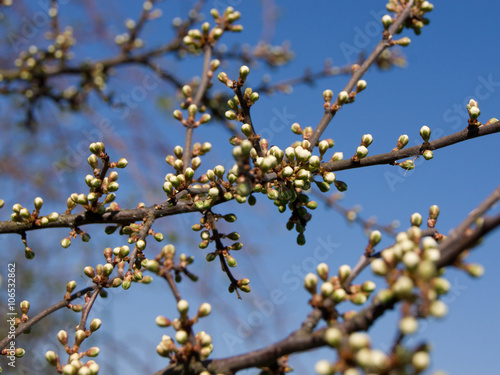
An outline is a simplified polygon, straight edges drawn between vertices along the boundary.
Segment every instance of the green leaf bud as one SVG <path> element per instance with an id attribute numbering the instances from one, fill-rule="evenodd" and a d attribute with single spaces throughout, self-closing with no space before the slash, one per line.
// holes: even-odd
<path id="1" fill-rule="evenodd" d="M 336 180 L 334 183 L 338 191 L 342 192 L 347 191 L 348 187 L 348 186 L 345 182 Z"/>
<path id="2" fill-rule="evenodd" d="M 237 264 L 237 262 L 235 258 L 229 255 L 226 258 L 227 263 L 229 267 L 235 267 Z"/>

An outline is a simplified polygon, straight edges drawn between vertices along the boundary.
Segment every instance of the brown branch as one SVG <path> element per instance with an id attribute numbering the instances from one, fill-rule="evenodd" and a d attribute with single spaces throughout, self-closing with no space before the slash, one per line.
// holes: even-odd
<path id="1" fill-rule="evenodd" d="M 467 128 L 458 132 L 438 139 L 430 142 L 426 146 L 425 144 L 414 146 L 409 148 L 391 152 L 367 157 L 357 161 L 350 159 L 324 163 L 320 165 L 327 171 L 336 171 L 385 164 L 392 164 L 398 160 L 404 158 L 417 156 L 421 155 L 424 150 L 435 150 L 478 137 L 500 132 L 500 121 L 489 125 L 484 125 L 479 127 Z"/>
<path id="2" fill-rule="evenodd" d="M 389 47 L 392 37 L 398 29 L 407 19 L 410 16 L 414 1 L 410 0 L 407 4 L 405 9 L 397 18 L 388 30 L 389 37 L 385 37 L 381 40 L 367 59 L 363 63 L 360 68 L 355 71 L 344 89 L 348 93 L 350 93 L 357 83 L 359 79 L 363 76 L 372 64 L 373 64 L 383 51 Z M 311 144 L 311 149 L 316 146 L 321 136 L 333 118 L 336 112 L 329 109 L 327 109 L 315 130 L 309 140 Z M 341 105 L 337 98 L 336 105 Z"/>
<path id="3" fill-rule="evenodd" d="M 89 301 L 84 304 L 80 322 L 78 326 L 77 325 L 77 330 L 85 330 L 86 322 L 91 309 L 102 287 L 101 286 L 97 286 L 94 290 Z"/>
<path id="4" fill-rule="evenodd" d="M 204 47 L 204 59 L 202 73 L 202 79 L 195 96 L 193 103 L 198 107 L 208 87 L 210 80 L 208 73 L 210 68 L 210 61 L 212 54 L 212 46 L 207 43 Z M 186 127 L 186 133 L 184 150 L 183 159 L 183 168 L 184 170 L 189 167 L 192 155 L 192 140 L 194 128 L 194 125 L 191 124 Z"/>
<path id="5" fill-rule="evenodd" d="M 68 306 L 70 302 L 77 298 L 84 296 L 88 292 L 94 290 L 97 286 L 91 286 L 83 289 L 71 295 L 69 299 L 64 299 L 61 301 L 44 310 L 26 322 L 20 324 L 14 333 L 16 337 L 25 332 L 29 330 L 34 325 L 50 314 L 64 307 Z M 11 339 L 9 335 L 0 341 L 0 350 L 3 350 L 8 344 Z"/>
<path id="6" fill-rule="evenodd" d="M 244 119 L 244 123 L 250 125 L 251 130 L 251 134 L 250 138 L 259 158 L 264 156 L 264 154 L 260 144 L 259 140 L 256 136 L 256 134 L 251 117 L 250 112 L 250 108 L 244 98 L 243 94 L 241 90 L 241 86 L 237 85 L 235 86 L 234 91 L 238 98 L 243 115 Z"/>

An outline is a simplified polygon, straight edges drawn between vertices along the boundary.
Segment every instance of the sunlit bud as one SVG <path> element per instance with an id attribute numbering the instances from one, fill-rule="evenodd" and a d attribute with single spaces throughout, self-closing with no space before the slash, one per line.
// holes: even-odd
<path id="1" fill-rule="evenodd" d="M 334 287 L 332 283 L 328 282 L 326 282 L 322 284 L 320 289 L 322 294 L 323 298 L 326 298 L 332 295 L 334 291 Z"/>
<path id="2" fill-rule="evenodd" d="M 66 238 L 62 239 L 60 243 L 63 248 L 68 248 L 71 244 L 71 240 L 69 238 Z"/>
<path id="3" fill-rule="evenodd" d="M 412 251 L 409 251 L 404 254 L 402 261 L 409 270 L 412 270 L 416 268 L 420 261 L 420 258 L 416 252 Z"/>
<path id="4" fill-rule="evenodd" d="M 349 346 L 354 350 L 359 350 L 363 348 L 368 348 L 370 345 L 370 337 L 365 333 L 359 332 L 355 332 L 351 334 L 350 333 L 348 340 Z"/>
<path id="5" fill-rule="evenodd" d="M 325 331 L 325 332 L 323 337 L 325 341 L 329 346 L 333 347 L 337 347 L 340 343 L 342 339 L 342 333 L 339 329 L 331 327 Z"/>
<path id="6" fill-rule="evenodd" d="M 70 293 L 75 289 L 77 285 L 75 281 L 69 281 L 70 282 L 67 282 L 66 286 L 66 290 L 69 294 Z"/>
<path id="7" fill-rule="evenodd" d="M 320 165 L 320 158 L 318 156 L 314 155 L 309 158 L 309 166 L 314 169 L 317 169 Z"/>
<path id="8" fill-rule="evenodd" d="M 353 295 L 352 294 L 350 298 L 351 302 L 357 305 L 361 305 L 367 302 L 367 298 L 364 294 L 360 293 L 357 293 Z"/>
<path id="9" fill-rule="evenodd" d="M 431 133 L 431 129 L 427 126 L 422 126 L 420 130 L 420 134 L 424 142 L 428 142 L 430 138 Z"/>
<path id="10" fill-rule="evenodd" d="M 20 211 L 22 208 L 23 207 L 19 204 L 14 204 L 12 209 L 14 213 L 20 213 Z"/>
<path id="11" fill-rule="evenodd" d="M 136 269 L 135 269 L 133 273 L 133 276 L 135 281 L 139 281 L 143 279 L 143 274 L 140 270 Z"/>
<path id="12" fill-rule="evenodd" d="M 146 242 L 145 241 L 141 239 L 136 242 L 136 246 L 140 251 L 144 250 L 146 246 Z"/>
<path id="13" fill-rule="evenodd" d="M 402 333 L 408 335 L 406 334 L 411 334 L 417 331 L 418 327 L 418 323 L 416 319 L 412 316 L 408 316 L 403 318 L 402 318 L 399 323 L 399 328 Z"/>
<path id="14" fill-rule="evenodd" d="M 205 303 L 201 304 L 198 310 L 198 315 L 199 317 L 203 317 L 209 315 L 211 312 L 211 305 L 208 303 Z"/>
<path id="15" fill-rule="evenodd" d="M 369 281 L 364 282 L 361 287 L 362 291 L 368 293 L 372 293 L 376 288 L 376 284 L 372 281 L 368 280 Z"/>
<path id="16" fill-rule="evenodd" d="M 336 154 L 335 152 L 330 160 L 331 161 L 339 161 L 343 160 L 343 152 L 336 152 Z"/>
<path id="17" fill-rule="evenodd" d="M 339 288 L 334 291 L 332 296 L 333 300 L 335 303 L 339 303 L 345 300 L 347 295 L 347 294 L 343 288 Z"/>
<path id="18" fill-rule="evenodd" d="M 358 93 L 364 90 L 367 86 L 367 82 L 364 80 L 359 80 L 357 83 L 356 88 L 356 92 Z"/>
<path id="19" fill-rule="evenodd" d="M 410 296 L 414 286 L 413 282 L 409 277 L 405 276 L 402 276 L 397 279 L 395 283 L 393 284 L 392 289 L 397 296 L 401 297 L 405 297 Z"/>
<path id="20" fill-rule="evenodd" d="M 410 170 L 414 169 L 415 165 L 413 161 L 413 160 L 408 159 L 398 164 L 400 167 L 406 170 Z"/>
<path id="21" fill-rule="evenodd" d="M 312 273 L 309 273 L 305 276 L 304 281 L 304 285 L 305 289 L 309 291 L 311 294 L 315 294 L 316 292 L 316 288 L 318 281 L 318 279 L 316 275 Z"/>
<path id="22" fill-rule="evenodd" d="M 411 362 L 414 368 L 419 372 L 420 372 L 424 370 L 429 366 L 430 362 L 430 358 L 428 353 L 423 351 L 418 351 L 413 355 L 412 360 Z"/>
<path id="23" fill-rule="evenodd" d="M 123 158 L 121 158 L 117 161 L 116 166 L 116 167 L 121 169 L 125 168 L 128 164 L 128 163 L 127 159 Z"/>
<path id="24" fill-rule="evenodd" d="M 348 278 L 352 271 L 351 267 L 348 265 L 341 265 L 338 270 L 338 273 L 340 281 L 342 282 L 346 280 Z"/>
<path id="25" fill-rule="evenodd" d="M 408 144 L 409 140 L 409 139 L 408 135 L 404 134 L 406 135 L 402 135 L 398 138 L 397 145 L 397 149 L 399 149 L 399 150 L 403 148 Z"/>
<path id="26" fill-rule="evenodd" d="M 433 151 L 431 150 L 425 150 L 422 154 L 425 160 L 431 160 L 433 157 Z"/>
<path id="27" fill-rule="evenodd" d="M 411 42 L 411 39 L 408 37 L 404 37 L 396 41 L 397 44 L 404 47 L 408 46 Z"/>
<path id="28" fill-rule="evenodd" d="M 188 114 L 190 117 L 194 117 L 197 111 L 198 111 L 198 107 L 194 104 L 191 104 L 188 108 Z"/>
<path id="29" fill-rule="evenodd" d="M 182 120 L 183 119 L 182 112 L 179 110 L 177 109 L 173 111 L 173 117 L 178 120 Z"/>
<path id="30" fill-rule="evenodd" d="M 469 264 L 465 265 L 465 269 L 470 276 L 475 277 L 477 278 L 482 276 L 484 273 L 484 268 L 482 265 L 473 263 L 471 264 Z"/>
<path id="31" fill-rule="evenodd" d="M 377 230 L 370 232 L 370 234 L 369 241 L 371 246 L 374 246 L 378 244 L 381 240 L 381 232 Z"/>
<path id="32" fill-rule="evenodd" d="M 382 18 L 382 23 L 386 31 L 393 22 L 393 20 L 391 16 L 389 15 L 384 15 Z"/>
<path id="33" fill-rule="evenodd" d="M 188 85 L 184 85 L 182 88 L 182 92 L 185 97 L 191 97 L 192 95 L 192 90 L 191 86 Z M 190 33 L 194 31 L 195 30 L 190 30 Z M 189 35 L 193 37 L 195 36 L 191 35 Z"/>
<path id="34" fill-rule="evenodd" d="M 367 156 L 368 154 L 368 149 L 364 146 L 359 146 L 358 148 L 357 146 L 356 154 L 359 160 Z"/>
<path id="35" fill-rule="evenodd" d="M 362 146 L 368 147 L 373 141 L 373 138 L 371 134 L 366 134 L 362 136 L 361 142 Z"/>
<path id="36" fill-rule="evenodd" d="M 348 100 L 349 96 L 347 92 L 345 91 L 341 91 L 338 95 L 338 100 L 340 104 L 342 104 L 346 102 Z"/>
<path id="37" fill-rule="evenodd" d="M 163 316 L 157 316 L 155 320 L 155 323 L 160 327 L 168 327 L 171 325 L 171 321 L 165 317 Z"/>
<path id="38" fill-rule="evenodd" d="M 189 306 L 188 302 L 185 300 L 179 300 L 177 304 L 177 308 L 179 312 L 181 315 L 185 315 L 187 313 Z"/>
<path id="39" fill-rule="evenodd" d="M 304 132 L 303 131 L 300 125 L 298 124 L 300 123 L 293 123 L 291 127 L 292 132 L 296 134 L 300 135 Z"/>
<path id="40" fill-rule="evenodd" d="M 48 351 L 45 353 L 45 357 L 50 364 L 54 366 L 56 366 L 58 363 L 58 358 L 57 354 L 53 351 Z"/>
<path id="41" fill-rule="evenodd" d="M 25 219 L 30 218 L 31 216 L 30 212 L 25 208 L 22 208 L 19 213 L 20 216 Z"/>
<path id="42" fill-rule="evenodd" d="M 446 279 L 438 277 L 432 279 L 432 284 L 436 293 L 440 295 L 448 293 L 450 289 L 450 283 Z"/>
<path id="43" fill-rule="evenodd" d="M 332 184 L 336 179 L 336 175 L 332 172 L 327 172 L 323 177 L 323 181 L 329 184 Z"/>
<path id="44" fill-rule="evenodd" d="M 89 266 L 88 266 L 84 268 L 84 272 L 87 277 L 91 278 L 95 277 L 95 271 L 93 267 Z"/>
<path id="45" fill-rule="evenodd" d="M 101 324 L 102 323 L 100 319 L 93 319 L 91 322 L 90 327 L 90 331 L 93 332 L 97 331 L 100 328 Z"/>
<path id="46" fill-rule="evenodd" d="M 43 199 L 39 197 L 37 197 L 36 199 L 35 197 L 34 204 L 35 208 L 38 212 L 42 207 L 43 203 Z"/>
<path id="47" fill-rule="evenodd" d="M 331 90 L 325 90 L 323 93 L 323 97 L 325 102 L 330 102 L 333 97 L 333 91 Z"/>
<path id="48" fill-rule="evenodd" d="M 239 74 L 240 79 L 244 81 L 249 74 L 250 72 L 249 67 L 244 65 L 240 67 Z"/>
<path id="49" fill-rule="evenodd" d="M 2 199 L 0 199 L 0 207 L 1 209 L 4 205 L 5 201 Z"/>
<path id="50" fill-rule="evenodd" d="M 225 117 L 229 120 L 235 120 L 236 118 L 236 113 L 234 111 L 230 110 L 229 110 L 225 112 Z"/>
<path id="51" fill-rule="evenodd" d="M 187 332 L 183 330 L 180 330 L 176 332 L 175 337 L 176 341 L 183 345 L 184 344 L 187 342 L 188 337 Z"/>
<path id="52" fill-rule="evenodd" d="M 383 276 L 387 275 L 388 269 L 387 265 L 383 259 L 377 258 L 378 259 L 373 259 L 371 263 L 371 268 L 373 272 L 377 275 Z"/>
<path id="53" fill-rule="evenodd" d="M 434 9 L 434 5 L 433 4 L 428 2 L 429 1 L 423 1 L 421 5 L 421 10 L 425 12 L 429 12 L 433 10 Z"/>
<path id="54" fill-rule="evenodd" d="M 472 107 L 468 110 L 471 120 L 473 120 L 477 119 L 481 112 L 480 111 L 478 107 Z"/>
<path id="55" fill-rule="evenodd" d="M 51 212 L 53 213 L 49 214 L 47 218 L 48 218 L 49 222 L 54 222 L 58 220 L 59 216 L 60 215 L 56 212 Z"/>
<path id="56" fill-rule="evenodd" d="M 315 372 L 320 375 L 332 375 L 335 373 L 335 369 L 331 363 L 327 360 L 321 360 L 316 363 L 315 368 Z"/>
<path id="57" fill-rule="evenodd" d="M 419 213 L 415 213 L 411 215 L 411 225 L 419 227 L 422 223 L 422 217 Z"/>
<path id="58" fill-rule="evenodd" d="M 224 72 L 220 72 L 218 75 L 218 77 L 219 81 L 220 81 L 225 84 L 227 84 L 228 80 L 228 77 L 226 73 Z"/>

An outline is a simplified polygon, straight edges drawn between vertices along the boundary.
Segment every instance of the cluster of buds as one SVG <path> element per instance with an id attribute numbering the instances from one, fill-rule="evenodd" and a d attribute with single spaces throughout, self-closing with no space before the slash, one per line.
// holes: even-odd
<path id="1" fill-rule="evenodd" d="M 91 143 L 89 147 L 91 154 L 87 159 L 88 164 L 92 169 L 92 174 L 85 176 L 85 182 L 89 189 L 89 194 L 80 194 L 74 193 L 67 199 L 67 214 L 78 205 L 82 205 L 87 210 L 101 214 L 108 210 L 116 210 L 120 208 L 114 202 L 119 185 L 117 181 L 118 177 L 118 172 L 108 170 L 118 168 L 124 168 L 128 165 L 128 161 L 124 157 L 115 162 L 109 162 L 109 157 L 106 153 L 104 144 L 101 142 Z M 103 195 L 107 195 L 102 203 L 98 201 Z M 102 170 L 99 166 L 99 159 L 102 164 Z M 106 210 L 105 204 L 111 204 Z"/>
<path id="2" fill-rule="evenodd" d="M 356 162 L 364 158 L 368 155 L 368 146 L 373 142 L 373 138 L 371 134 L 366 134 L 362 136 L 361 142 L 359 147 L 357 148 L 356 153 L 352 158 L 352 160 Z"/>
<path id="3" fill-rule="evenodd" d="M 467 105 L 467 109 L 469 114 L 469 119 L 468 121 L 469 125 L 479 126 L 481 124 L 477 119 L 481 113 L 479 107 L 478 109 L 478 104 L 475 100 L 471 99 Z"/>
<path id="4" fill-rule="evenodd" d="M 56 368 L 58 372 L 67 375 L 97 375 L 99 371 L 99 366 L 94 360 L 90 360 L 84 363 L 81 359 L 85 356 L 93 358 L 99 354 L 100 350 L 98 347 L 92 347 L 84 352 L 80 352 L 80 347 L 84 340 L 90 337 L 92 333 L 99 329 L 101 325 L 100 319 L 92 319 L 88 330 L 77 329 L 74 338 L 74 344 L 70 347 L 68 343 L 69 335 L 65 330 L 58 331 L 57 339 L 64 348 L 69 357 L 67 364 L 62 365 L 59 356 L 53 351 L 48 351 L 45 353 L 45 357 L 50 364 Z"/>
<path id="5" fill-rule="evenodd" d="M 427 147 L 428 145 L 431 133 L 431 129 L 427 126 L 422 126 L 420 130 L 420 134 L 424 142 L 424 146 Z M 425 149 L 422 153 L 422 157 L 423 156 L 425 160 L 429 160 L 433 158 L 433 151 L 429 149 Z"/>
<path id="6" fill-rule="evenodd" d="M 14 204 L 12 208 L 11 220 L 14 222 L 32 222 L 36 225 L 44 226 L 50 223 L 58 220 L 59 216 L 58 212 L 53 212 L 46 216 L 40 216 L 40 211 L 42 207 L 43 203 L 43 199 L 39 197 L 34 199 L 34 205 L 35 209 L 31 212 L 20 204 L 18 203 Z M 0 209 L 3 205 L 3 201 L 1 202 Z"/>
<path id="7" fill-rule="evenodd" d="M 121 34 L 116 35 L 114 40 L 116 44 L 122 47 L 123 52 L 127 53 L 135 49 L 142 48 L 144 44 L 143 40 L 137 37 L 139 32 L 139 28 L 143 26 L 144 22 L 138 23 L 131 19 L 127 19 L 123 22 L 127 30 L 128 31 Z M 143 11 L 148 15 L 144 16 L 149 20 L 154 19 L 156 14 L 161 14 L 159 9 L 155 10 L 152 10 L 152 3 L 148 1 L 143 4 Z"/>
<path id="8" fill-rule="evenodd" d="M 174 259 L 176 251 L 175 246 L 170 243 L 162 248 L 160 253 L 153 259 L 143 259 L 141 264 L 144 269 L 159 275 L 164 269 L 169 270 L 175 270 L 175 281 L 179 283 L 182 279 L 182 274 L 184 274 L 193 281 L 197 281 L 198 277 L 187 270 L 187 267 L 194 262 L 194 256 L 188 256 L 184 253 L 179 254 L 179 259 L 177 263 L 175 263 Z"/>
<path id="9" fill-rule="evenodd" d="M 420 35 L 422 28 L 430 22 L 428 18 L 424 17 L 428 12 L 432 11 L 434 7 L 433 4 L 428 1 L 416 1 L 414 5 L 411 10 L 411 15 L 408 19 L 400 28 L 396 30 L 396 33 L 400 33 L 404 28 L 412 29 L 416 35 Z M 389 12 L 393 12 L 399 16 L 403 11 L 406 5 L 406 4 L 401 2 L 397 0 L 391 0 L 386 4 L 386 8 Z M 392 22 L 389 23 L 388 18 L 382 19 L 384 27 L 388 28 Z"/>
<path id="10" fill-rule="evenodd" d="M 174 155 L 167 155 L 165 161 L 170 165 L 174 167 L 176 173 L 168 173 L 165 177 L 165 181 L 162 188 L 169 197 L 174 197 L 177 191 L 184 189 L 192 182 L 193 182 L 195 171 L 201 164 L 201 160 L 200 156 L 204 155 L 211 150 L 212 145 L 207 142 L 202 144 L 196 142 L 193 146 L 191 154 L 190 166 L 185 166 L 183 161 L 184 149 L 180 146 L 174 147 Z M 198 179 L 198 182 L 206 183 L 209 180 L 205 174 Z"/>
<path id="11" fill-rule="evenodd" d="M 354 102 L 356 95 L 362 91 L 366 88 L 367 84 L 365 80 L 359 80 L 356 85 L 356 90 L 351 92 L 343 91 L 339 92 L 336 99 L 332 105 L 332 100 L 334 96 L 333 90 L 325 90 L 323 93 L 324 105 L 323 105 L 325 109 L 329 109 L 333 112 L 338 111 L 344 104 L 348 104 Z"/>
<path id="12" fill-rule="evenodd" d="M 323 333 L 323 338 L 328 345 L 337 350 L 338 354 L 337 362 L 333 363 L 327 360 L 321 360 L 316 363 L 315 370 L 319 375 L 333 375 L 340 372 L 346 375 L 359 375 L 358 367 L 365 373 L 375 374 L 384 373 L 390 370 L 395 371 L 408 371 L 408 368 L 413 368 L 417 374 L 425 370 L 430 365 L 429 349 L 429 345 L 420 345 L 410 351 L 399 344 L 391 353 L 387 354 L 380 350 L 372 348 L 370 336 L 366 333 L 362 332 L 354 332 L 349 334 L 345 334 L 339 329 L 335 327 L 330 327 Z"/>
<path id="13" fill-rule="evenodd" d="M 375 283 L 372 281 L 367 281 L 361 284 L 344 285 L 352 271 L 349 265 L 343 265 L 339 267 L 337 275 L 329 276 L 329 269 L 328 265 L 324 263 L 320 263 L 317 267 L 317 275 L 312 273 L 307 274 L 304 279 L 304 287 L 312 296 L 310 304 L 315 307 L 320 307 L 330 314 L 325 320 L 332 323 L 336 321 L 337 317 L 335 306 L 345 301 L 349 301 L 357 305 L 362 305 L 366 303 L 371 294 L 375 291 Z M 318 275 L 322 282 L 318 292 Z M 352 312 L 348 312 L 346 316 Z"/>
<path id="14" fill-rule="evenodd" d="M 206 45 L 214 46 L 222 36 L 225 31 L 238 32 L 242 31 L 243 29 L 242 25 L 234 24 L 241 16 L 240 12 L 236 11 L 231 7 L 228 7 L 221 16 L 217 9 L 212 9 L 210 12 L 216 24 L 212 29 L 209 22 L 205 22 L 201 25 L 201 29 L 191 29 L 183 39 L 184 44 L 187 46 L 189 51 L 196 53 Z"/>
<path id="15" fill-rule="evenodd" d="M 228 75 L 224 72 L 219 73 L 218 76 L 219 81 L 226 85 L 228 87 L 232 89 L 236 87 L 241 87 L 245 84 L 246 79 L 250 72 L 249 68 L 246 66 L 242 66 L 239 72 L 239 76 L 238 80 L 234 80 L 229 79 Z M 234 96 L 233 98 L 229 99 L 227 103 L 230 109 L 225 112 L 225 117 L 229 120 L 234 120 L 243 121 L 244 116 L 241 108 L 241 104 L 238 96 Z M 247 108 L 251 107 L 253 105 L 258 101 L 260 97 L 258 93 L 253 91 L 253 88 L 247 87 L 243 94 L 243 99 Z"/>
<path id="16" fill-rule="evenodd" d="M 189 305 L 186 300 L 179 300 L 177 304 L 177 309 L 180 316 L 172 321 L 163 316 L 156 317 L 156 324 L 161 327 L 168 327 L 172 326 L 176 331 L 174 339 L 167 335 L 163 335 L 162 339 L 157 348 L 157 352 L 160 356 L 173 358 L 177 361 L 183 363 L 188 362 L 193 355 L 198 355 L 203 360 L 207 359 L 213 350 L 212 337 L 204 331 L 197 332 L 193 338 L 192 326 L 197 323 L 199 318 L 207 316 L 211 313 L 211 305 L 207 303 L 201 304 L 196 314 L 193 318 L 189 318 L 188 313 Z"/>
<path id="17" fill-rule="evenodd" d="M 423 222 L 422 217 L 418 212 L 411 216 L 411 228 L 406 232 L 399 233 L 396 238 L 396 243 L 392 246 L 383 250 L 380 257 L 375 259 L 371 263 L 371 268 L 374 273 L 386 278 L 389 288 L 380 291 L 377 297 L 383 302 L 395 298 L 408 301 L 415 304 L 420 315 L 424 317 L 430 315 L 437 317 L 443 317 L 447 311 L 446 305 L 438 297 L 447 293 L 450 288 L 449 282 L 440 276 L 441 272 L 436 268 L 435 263 L 441 257 L 436 240 L 432 237 L 422 237 L 422 231 L 419 227 Z M 402 324 L 406 333 L 411 333 L 417 329 L 416 321 L 407 318 L 408 325 Z M 432 206 L 429 211 L 429 221 L 435 223 L 439 210 L 436 206 Z"/>

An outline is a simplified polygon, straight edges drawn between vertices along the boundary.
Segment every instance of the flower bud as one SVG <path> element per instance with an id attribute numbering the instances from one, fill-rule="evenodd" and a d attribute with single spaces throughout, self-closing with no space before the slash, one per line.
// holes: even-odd
<path id="1" fill-rule="evenodd" d="M 179 312 L 181 315 L 185 315 L 187 313 L 189 306 L 188 302 L 185 300 L 179 300 L 177 304 L 177 308 Z"/>
<path id="2" fill-rule="evenodd" d="M 157 316 L 155 320 L 155 323 L 160 327 L 168 327 L 171 325 L 171 321 L 165 317 L 163 316 Z"/>
<path id="3" fill-rule="evenodd" d="M 37 197 L 36 199 L 35 197 L 34 204 L 35 208 L 38 212 L 42 207 L 43 203 L 43 199 L 39 197 Z"/>
<path id="4" fill-rule="evenodd" d="M 411 293 L 414 285 L 412 280 L 409 277 L 405 276 L 400 276 L 393 285 L 392 289 L 397 296 L 402 297 L 407 297 L 412 294 Z"/>
<path id="5" fill-rule="evenodd" d="M 331 161 L 339 161 L 343 160 L 343 152 L 338 152 L 334 153 L 334 154 L 330 160 Z"/>
<path id="6" fill-rule="evenodd" d="M 475 107 L 472 107 L 468 110 L 469 114 L 471 120 L 476 120 L 480 114 L 481 113 L 479 109 L 480 108 L 473 106 Z"/>
<path id="7" fill-rule="evenodd" d="M 431 129 L 427 126 L 422 126 L 420 130 L 420 134 L 424 142 L 428 142 L 430 138 L 431 133 Z"/>
<path id="8" fill-rule="evenodd" d="M 90 327 L 90 331 L 93 332 L 97 331 L 100 327 L 102 323 L 100 319 L 93 319 L 91 322 Z"/>
<path id="9" fill-rule="evenodd" d="M 339 288 L 334 291 L 332 297 L 334 302 L 337 304 L 345 300 L 347 295 L 347 294 L 343 288 Z"/>
<path id="10" fill-rule="evenodd" d="M 364 80 L 359 80 L 357 83 L 356 88 L 356 92 L 358 93 L 364 90 L 367 86 L 367 82 Z"/>
<path id="11" fill-rule="evenodd" d="M 249 75 L 250 71 L 248 66 L 243 65 L 243 66 L 240 67 L 239 74 L 239 78 L 244 82 L 247 76 Z"/>
<path id="12" fill-rule="evenodd" d="M 71 244 L 71 240 L 69 238 L 66 238 L 62 239 L 60 243 L 63 248 L 68 248 Z"/>
<path id="13" fill-rule="evenodd" d="M 91 357 L 95 357 L 99 354 L 100 350 L 98 347 L 92 347 L 86 351 L 85 354 L 86 356 Z M 80 375 L 81 370 L 80 372 L 79 370 L 79 375 Z"/>
<path id="14" fill-rule="evenodd" d="M 413 161 L 413 160 L 412 160 L 409 159 L 397 164 L 402 168 L 406 170 L 410 170 L 414 169 L 415 165 Z"/>
<path id="15" fill-rule="evenodd" d="M 359 350 L 363 348 L 368 348 L 370 345 L 370 338 L 367 333 L 358 332 L 354 332 L 349 335 L 348 342 L 350 347 L 354 350 Z"/>
<path id="16" fill-rule="evenodd" d="M 375 230 L 370 233 L 369 241 L 371 246 L 376 246 L 381 240 L 381 232 L 377 230 Z"/>
<path id="17" fill-rule="evenodd" d="M 53 366 L 57 366 L 59 359 L 57 355 L 54 351 L 48 351 L 45 353 L 45 357 L 49 363 Z"/>
<path id="18" fill-rule="evenodd" d="M 316 288 L 318 281 L 318 279 L 316 275 L 312 273 L 308 273 L 305 277 L 304 280 L 304 285 L 305 289 L 311 293 L 311 294 L 315 294 L 316 292 Z"/>
<path id="19" fill-rule="evenodd" d="M 333 91 L 331 90 L 325 90 L 323 93 L 323 97 L 325 102 L 330 102 L 333 97 Z"/>
<path id="20" fill-rule="evenodd" d="M 415 213 L 411 215 L 411 225 L 419 227 L 422 223 L 422 217 L 419 213 Z"/>
<path id="21" fill-rule="evenodd" d="M 428 353 L 423 351 L 417 351 L 413 356 L 411 361 L 413 366 L 417 371 L 418 372 L 420 372 L 424 370 L 429 366 L 430 362 L 430 358 Z"/>
<path id="22" fill-rule="evenodd" d="M 316 363 L 315 368 L 315 372 L 320 375 L 331 375 L 335 374 L 335 369 L 333 365 L 327 360 L 321 360 Z"/>
<path id="23" fill-rule="evenodd" d="M 411 42 L 411 39 L 408 37 L 404 37 L 396 41 L 397 44 L 404 47 L 408 46 Z"/>
<path id="24" fill-rule="evenodd" d="M 467 264 L 465 267 L 465 269 L 469 275 L 476 278 L 481 277 L 484 273 L 484 268 L 482 265 L 473 263 L 474 264 Z"/>
<path id="25" fill-rule="evenodd" d="M 356 154 L 359 160 L 360 159 L 365 158 L 368 154 L 368 149 L 364 146 L 359 146 L 358 148 L 357 146 Z"/>
<path id="26" fill-rule="evenodd" d="M 418 327 L 418 323 L 416 319 L 412 316 L 409 316 L 402 318 L 399 323 L 399 328 L 402 333 L 406 335 L 411 334 L 417 331 Z"/>
<path id="27" fill-rule="evenodd" d="M 422 154 L 425 160 L 431 160 L 433 157 L 433 151 L 431 150 L 425 150 Z"/>
<path id="28" fill-rule="evenodd" d="M 338 100 L 340 104 L 344 104 L 348 99 L 349 98 L 349 94 L 345 91 L 341 91 L 338 95 Z"/>
<path id="29" fill-rule="evenodd" d="M 291 127 L 292 132 L 296 134 L 301 135 L 303 132 L 302 128 L 300 127 L 299 123 L 293 123 Z"/>
<path id="30" fill-rule="evenodd" d="M 361 142 L 362 146 L 368 147 L 373 141 L 373 138 L 371 134 L 366 134 L 362 136 Z"/>
<path id="31" fill-rule="evenodd" d="M 175 336 L 176 341 L 180 343 L 182 345 L 186 343 L 188 338 L 187 332 L 183 330 L 178 330 Z"/>
<path id="32" fill-rule="evenodd" d="M 211 312 L 211 305 L 208 303 L 204 303 L 199 307 L 198 312 L 198 317 L 203 317 L 209 315 Z"/>
<path id="33" fill-rule="evenodd" d="M 183 119 L 182 112 L 179 110 L 177 109 L 173 111 L 173 117 L 178 120 L 181 121 Z"/>
<path id="34" fill-rule="evenodd" d="M 382 23 L 384 27 L 386 30 L 388 29 L 391 24 L 392 26 L 393 21 L 392 17 L 389 15 L 384 15 L 382 18 Z"/>
<path id="35" fill-rule="evenodd" d="M 409 140 L 409 139 L 408 135 L 402 135 L 398 138 L 397 145 L 397 149 L 399 150 L 403 148 L 408 144 Z"/>
<path id="36" fill-rule="evenodd" d="M 342 339 L 342 333 L 339 329 L 331 327 L 325 331 L 325 332 L 323 336 L 324 339 L 327 344 L 332 347 L 337 347 L 340 343 Z"/>

